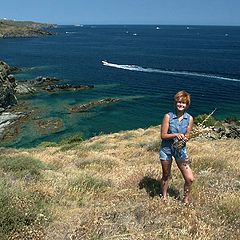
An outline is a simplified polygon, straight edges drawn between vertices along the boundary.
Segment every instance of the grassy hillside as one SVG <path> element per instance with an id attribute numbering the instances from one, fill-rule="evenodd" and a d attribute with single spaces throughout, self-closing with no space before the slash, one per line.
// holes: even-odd
<path id="1" fill-rule="evenodd" d="M 0 166 L 0 239 L 70 239 L 185 239 L 239 239 L 240 220 L 240 157 L 239 140 L 195 141 L 191 140 L 188 145 L 196 180 L 192 192 L 192 204 L 185 206 L 181 203 L 183 180 L 175 164 L 173 168 L 170 190 L 170 197 L 166 203 L 160 198 L 161 190 L 159 184 L 161 173 L 158 153 L 160 141 L 159 126 L 146 129 L 141 129 L 94 137 L 86 141 L 78 142 L 79 138 L 66 141 L 55 147 L 40 147 L 32 149 L 1 149 Z"/>

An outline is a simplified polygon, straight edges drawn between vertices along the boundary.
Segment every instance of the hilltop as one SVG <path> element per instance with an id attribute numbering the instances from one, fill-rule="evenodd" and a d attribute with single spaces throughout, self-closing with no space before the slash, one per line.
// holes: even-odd
<path id="1" fill-rule="evenodd" d="M 49 28 L 56 26 L 52 24 L 38 23 L 29 21 L 17 21 L 0 19 L 0 38 L 15 37 L 35 37 L 47 35 L 51 35 L 53 34 L 45 29 Z"/>
<path id="2" fill-rule="evenodd" d="M 239 139 L 212 140 L 189 140 L 188 145 L 189 151 L 196 180 L 193 187 L 190 206 L 184 206 L 181 202 L 183 180 L 174 163 L 170 188 L 170 196 L 167 202 L 162 201 L 159 181 L 161 176 L 161 169 L 159 161 L 160 131 L 160 126 L 97 136 L 84 141 L 78 136 L 67 139 L 58 144 L 44 143 L 39 147 L 31 149 L 12 149 L 2 148 L 0 160 L 0 239 L 8 239 L 87 239 L 214 239 L 238 239 L 240 226 L 240 161 Z"/>

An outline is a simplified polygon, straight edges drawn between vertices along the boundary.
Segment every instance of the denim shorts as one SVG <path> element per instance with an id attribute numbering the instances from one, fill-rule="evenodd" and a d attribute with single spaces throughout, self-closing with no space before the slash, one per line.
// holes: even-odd
<path id="1" fill-rule="evenodd" d="M 162 148 L 161 146 L 160 153 L 160 160 L 172 160 L 173 158 L 173 156 L 176 161 L 183 161 L 187 160 L 188 156 L 187 155 L 187 151 L 186 147 L 184 147 L 179 150 L 177 150 L 172 147 L 164 147 Z"/>

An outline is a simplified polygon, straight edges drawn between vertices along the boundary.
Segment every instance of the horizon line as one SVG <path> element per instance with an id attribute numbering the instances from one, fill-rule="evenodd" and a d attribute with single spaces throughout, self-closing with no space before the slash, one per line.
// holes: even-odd
<path id="1" fill-rule="evenodd" d="M 128 26 L 130 25 L 135 26 L 139 25 L 144 26 L 146 25 L 151 26 L 211 26 L 234 27 L 240 27 L 240 23 L 239 25 L 233 25 L 215 24 L 166 24 L 148 23 L 84 23 L 71 23 L 66 24 L 62 23 L 63 24 L 57 23 L 51 23 L 53 24 L 63 26 L 77 26 L 75 25 L 83 26 L 108 25 L 113 25 Z M 49 24 L 51 24 L 50 22 Z"/>

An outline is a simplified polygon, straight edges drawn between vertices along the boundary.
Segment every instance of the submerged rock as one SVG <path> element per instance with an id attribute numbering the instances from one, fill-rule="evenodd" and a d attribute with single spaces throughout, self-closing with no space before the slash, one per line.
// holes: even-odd
<path id="1" fill-rule="evenodd" d="M 96 106 L 112 103 L 119 102 L 120 100 L 121 99 L 113 98 L 105 98 L 107 99 L 102 99 L 97 101 L 93 101 L 85 104 L 76 105 L 70 108 L 70 112 L 83 112 L 95 107 L 98 107 Z"/>
<path id="2" fill-rule="evenodd" d="M 36 126 L 38 131 L 43 134 L 47 134 L 57 132 L 64 126 L 62 119 L 58 118 L 56 119 L 46 119 L 36 120 L 34 121 L 35 125 Z"/>
<path id="3" fill-rule="evenodd" d="M 61 85 L 50 85 L 45 88 L 45 90 L 50 91 L 48 92 L 53 92 L 61 90 L 66 90 L 64 91 L 68 90 L 73 91 L 81 90 L 85 90 L 94 88 L 94 86 L 92 85 L 77 85 L 67 84 L 63 84 Z"/>

